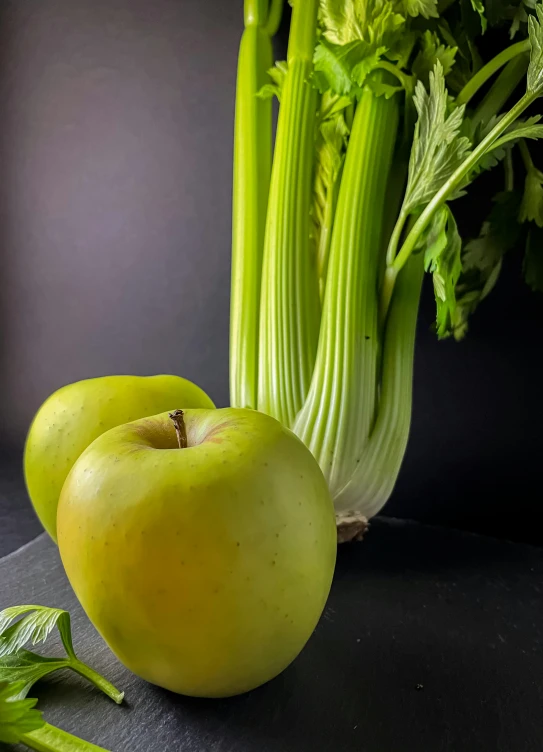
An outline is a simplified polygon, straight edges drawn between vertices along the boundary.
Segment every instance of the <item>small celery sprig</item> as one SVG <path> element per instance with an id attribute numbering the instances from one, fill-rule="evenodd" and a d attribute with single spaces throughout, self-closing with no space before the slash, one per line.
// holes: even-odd
<path id="1" fill-rule="evenodd" d="M 0 613 L 0 681 L 18 682 L 20 689 L 16 697 L 24 699 L 33 685 L 42 678 L 58 670 L 69 669 L 84 677 L 118 704 L 122 703 L 124 694 L 103 677 L 78 658 L 74 650 L 71 633 L 71 621 L 69 613 L 65 610 L 33 605 L 25 605 L 7 608 Z M 56 626 L 66 653 L 66 657 L 58 658 L 47 658 L 23 648 L 29 643 L 33 645 L 44 642 Z M 19 621 L 13 621 L 22 616 Z"/>
<path id="2" fill-rule="evenodd" d="M 37 703 L 37 699 L 19 699 L 24 689 L 24 682 L 9 683 L 2 680 L 0 684 L 0 743 L 15 744 L 22 740 L 23 735 L 43 727 L 44 723 L 41 713 L 34 709 Z"/>
<path id="3" fill-rule="evenodd" d="M 45 722 L 40 711 L 35 710 L 37 699 L 20 699 L 25 689 L 24 682 L 0 682 L 0 742 L 8 744 L 22 744 L 39 752 L 108 752 L 104 749 L 72 735 Z"/>

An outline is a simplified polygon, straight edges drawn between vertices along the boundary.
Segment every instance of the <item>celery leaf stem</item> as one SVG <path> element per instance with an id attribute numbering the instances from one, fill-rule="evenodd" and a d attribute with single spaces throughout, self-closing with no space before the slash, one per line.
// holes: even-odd
<path id="1" fill-rule="evenodd" d="M 497 116 L 520 82 L 526 74 L 529 60 L 529 55 L 522 54 L 517 56 L 506 65 L 497 78 L 481 102 L 476 109 L 471 119 L 472 128 L 475 129 L 479 125 L 485 126 L 493 116 Z"/>
<path id="2" fill-rule="evenodd" d="M 519 148 L 523 163 L 527 172 L 529 172 L 534 169 L 534 164 L 532 159 L 528 148 L 525 141 L 522 138 L 519 143 Z"/>
<path id="3" fill-rule="evenodd" d="M 266 32 L 272 37 L 276 34 L 279 28 L 281 21 L 283 10 L 283 0 L 271 0 L 270 6 L 266 23 Z"/>
<path id="4" fill-rule="evenodd" d="M 393 263 L 406 221 L 409 215 L 403 208 L 400 212 L 389 241 L 386 257 L 386 261 L 387 265 L 391 265 Z"/>
<path id="5" fill-rule="evenodd" d="M 42 727 L 34 731 L 24 734 L 21 739 L 21 742 L 37 752 L 108 752 L 103 748 L 98 746 L 70 734 L 52 725 L 45 723 Z"/>
<path id="6" fill-rule="evenodd" d="M 70 668 L 77 673 L 84 677 L 99 689 L 117 704 L 121 704 L 124 697 L 124 692 L 119 691 L 115 686 L 101 675 L 95 671 L 89 666 L 76 658 L 70 660 Z"/>
<path id="7" fill-rule="evenodd" d="M 516 43 L 508 47 L 493 58 L 476 73 L 467 83 L 458 95 L 456 101 L 458 105 L 467 104 L 472 98 L 487 81 L 493 75 L 508 62 L 517 56 L 530 51 L 530 43 L 528 39 Z"/>

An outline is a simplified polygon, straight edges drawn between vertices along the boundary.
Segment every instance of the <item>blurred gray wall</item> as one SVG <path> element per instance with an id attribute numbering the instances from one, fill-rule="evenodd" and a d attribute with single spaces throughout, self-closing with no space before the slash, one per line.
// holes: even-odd
<path id="1" fill-rule="evenodd" d="M 0 388 L 4 429 L 15 442 L 24 434 L 31 416 L 48 393 L 67 382 L 107 373 L 178 373 L 198 382 L 219 404 L 227 403 L 227 381 L 231 151 L 235 74 L 240 22 L 240 3 L 223 3 L 219 13 L 212 4 L 195 0 L 17 0 L 1 3 L 0 60 L 0 349 Z"/>
<path id="2" fill-rule="evenodd" d="M 3 437 L 18 451 L 33 413 L 48 394 L 68 381 L 109 373 L 179 373 L 199 383 L 219 405 L 227 404 L 231 172 L 234 92 L 237 51 L 242 25 L 242 0 L 0 0 L 0 408 Z M 476 317 L 467 341 L 438 343 L 430 329 L 434 309 L 431 286 L 426 288 L 420 317 L 412 437 L 399 484 L 386 512 L 532 540 L 543 540 L 543 534 L 532 520 L 541 500 L 542 355 L 543 301 L 523 288 L 518 257 L 507 264 L 497 289 Z M 463 210 L 477 231 L 482 217 L 475 189 Z"/>

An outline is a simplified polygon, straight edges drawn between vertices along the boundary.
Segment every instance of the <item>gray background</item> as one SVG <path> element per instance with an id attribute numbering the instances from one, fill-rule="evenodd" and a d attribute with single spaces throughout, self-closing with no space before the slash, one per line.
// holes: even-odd
<path id="1" fill-rule="evenodd" d="M 0 405 L 4 454 L 18 479 L 20 450 L 31 416 L 49 393 L 67 382 L 108 373 L 176 372 L 199 383 L 219 405 L 227 404 L 230 219 L 233 110 L 237 48 L 242 25 L 242 3 L 237 0 L 38 0 L 0 0 Z M 430 330 L 433 308 L 431 289 L 424 294 L 417 351 L 415 409 L 412 438 L 400 482 L 386 512 L 534 541 L 543 537 L 530 518 L 540 499 L 541 349 L 542 299 L 521 286 L 519 259 L 510 260 L 495 294 L 476 317 L 470 337 L 463 344 L 438 343 Z M 475 207 L 471 220 L 477 229 L 481 219 Z"/>

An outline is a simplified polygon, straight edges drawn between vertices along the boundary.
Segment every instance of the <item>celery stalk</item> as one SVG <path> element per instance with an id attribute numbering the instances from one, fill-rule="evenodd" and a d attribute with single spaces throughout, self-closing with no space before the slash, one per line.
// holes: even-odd
<path id="1" fill-rule="evenodd" d="M 507 191 L 513 187 L 511 150 L 523 139 L 543 138 L 543 124 L 535 116 L 519 119 L 543 93 L 543 1 L 526 7 L 526 19 L 516 18 L 511 30 L 525 36 L 477 69 L 476 38 L 497 19 L 486 19 L 484 4 L 429 0 L 377 2 L 334 0 L 293 0 L 287 64 L 278 64 L 267 92 L 278 95 L 280 107 L 271 177 L 269 167 L 269 111 L 257 110 L 252 98 L 264 51 L 276 25 L 280 0 L 254 0 L 246 17 L 247 51 L 242 44 L 236 128 L 235 207 L 231 369 L 233 404 L 256 406 L 296 432 L 318 460 L 336 504 L 340 540 L 356 537 L 369 518 L 386 503 L 400 470 L 410 428 L 415 330 L 424 267 L 433 275 L 438 336 L 463 336 L 468 318 L 495 281 L 509 238 L 501 239 L 499 212 L 492 211 L 478 238 L 463 243 L 450 203 L 482 172 L 504 158 Z M 541 214 L 540 178 L 524 184 L 525 220 L 538 222 Z M 508 112 L 501 112 L 526 72 L 527 92 Z M 540 272 L 529 272 L 529 285 L 543 290 Z M 266 154 L 256 154 L 259 137 L 264 139 Z M 262 194 L 269 184 L 268 207 Z M 449 87 L 462 90 L 452 98 Z M 528 174 L 536 169 L 525 160 Z M 259 116 L 266 122 L 259 132 Z M 475 105 L 466 115 L 465 104 Z"/>
<path id="2" fill-rule="evenodd" d="M 108 752 L 103 748 L 98 746 L 70 734 L 58 728 L 46 723 L 41 728 L 23 735 L 21 739 L 22 743 L 29 747 L 37 752 Z"/>
<path id="3" fill-rule="evenodd" d="M 320 464 L 334 496 L 347 482 L 374 423 L 376 408 L 379 346 L 378 323 L 378 281 L 388 179 L 398 127 L 398 98 L 377 97 L 368 89 L 363 92 L 356 110 L 344 166 L 334 222 L 316 365 L 308 398 L 295 423 L 294 430 L 310 448 Z"/>
<path id="4" fill-rule="evenodd" d="M 388 316 L 384 335 L 380 397 L 377 418 L 369 440 L 358 457 L 352 477 L 335 497 L 336 510 L 340 514 L 356 508 L 363 509 L 366 516 L 371 517 L 383 507 L 393 490 L 403 459 L 409 435 L 412 409 L 412 390 L 416 325 L 424 267 L 423 253 L 411 257 L 398 278 Z"/>
<path id="5" fill-rule="evenodd" d="M 277 26 L 277 2 L 273 6 L 274 17 L 270 25 L 267 0 L 245 0 L 245 28 L 240 45 L 238 65 L 234 146 L 233 220 L 230 338 L 230 387 L 231 405 L 238 407 L 257 407 L 258 326 L 263 247 L 271 168 L 272 138 L 272 109 L 271 100 L 259 98 L 257 93 L 267 81 L 267 71 L 271 68 L 273 60 L 270 32 Z"/>
<path id="6" fill-rule="evenodd" d="M 310 210 L 317 96 L 310 80 L 316 32 L 318 0 L 306 0 L 294 4 L 288 50 L 288 68 L 281 98 L 269 198 L 264 248 L 260 326 L 258 381 L 258 408 L 280 420 L 284 425 L 291 425 L 307 394 L 315 358 L 319 324 L 319 298 L 316 259 L 311 253 L 310 234 Z"/>

